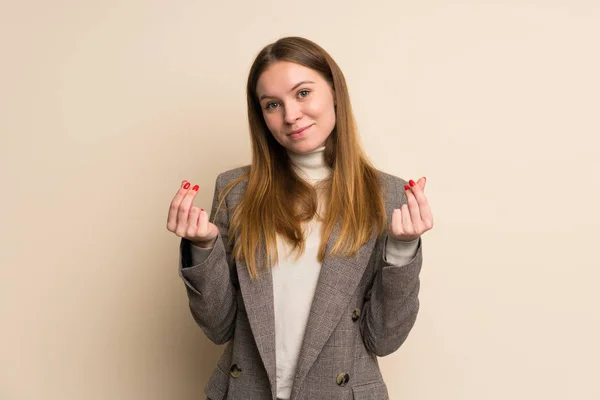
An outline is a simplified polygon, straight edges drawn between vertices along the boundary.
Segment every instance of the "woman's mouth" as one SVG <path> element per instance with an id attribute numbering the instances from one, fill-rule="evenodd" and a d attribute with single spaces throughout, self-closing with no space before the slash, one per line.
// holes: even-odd
<path id="1" fill-rule="evenodd" d="M 309 125 L 309 126 L 296 130 L 290 133 L 289 136 L 293 139 L 298 139 L 303 137 L 306 135 L 306 131 L 311 127 L 314 125 Z"/>

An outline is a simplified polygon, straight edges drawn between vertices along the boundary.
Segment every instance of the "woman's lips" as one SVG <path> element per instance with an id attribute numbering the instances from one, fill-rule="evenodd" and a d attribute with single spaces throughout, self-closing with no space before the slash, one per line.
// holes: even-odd
<path id="1" fill-rule="evenodd" d="M 302 128 L 292 132 L 289 136 L 290 136 L 295 139 L 295 138 L 299 138 L 303 136 L 308 129 L 314 125 L 309 125 L 309 126 Z"/>

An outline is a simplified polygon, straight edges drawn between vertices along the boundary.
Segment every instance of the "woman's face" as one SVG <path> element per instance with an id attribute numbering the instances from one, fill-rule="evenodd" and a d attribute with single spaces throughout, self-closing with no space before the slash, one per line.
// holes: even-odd
<path id="1" fill-rule="evenodd" d="M 264 119 L 272 135 L 283 147 L 295 153 L 306 153 L 322 146 L 333 130 L 336 122 L 335 114 L 333 90 L 324 78 L 316 71 L 296 63 L 282 61 L 278 61 L 267 68 L 261 75 L 257 83 L 256 93 L 259 99 Z"/>

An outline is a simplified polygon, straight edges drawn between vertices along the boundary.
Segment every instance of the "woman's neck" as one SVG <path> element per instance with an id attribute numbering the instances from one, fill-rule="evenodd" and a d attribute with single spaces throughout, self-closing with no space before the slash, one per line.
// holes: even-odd
<path id="1" fill-rule="evenodd" d="M 302 177 L 311 182 L 319 181 L 329 177 L 331 170 L 326 166 L 324 157 L 325 153 L 325 145 L 309 152 L 300 154 L 289 151 L 288 152 L 292 167 Z"/>

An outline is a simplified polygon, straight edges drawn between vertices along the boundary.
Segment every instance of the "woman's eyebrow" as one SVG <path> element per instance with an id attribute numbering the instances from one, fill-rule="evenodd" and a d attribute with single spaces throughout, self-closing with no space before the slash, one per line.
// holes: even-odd
<path id="1" fill-rule="evenodd" d="M 297 83 L 294 87 L 293 87 L 289 90 L 290 92 L 294 90 L 300 86 L 304 84 L 314 84 L 315 82 L 307 80 Z M 264 94 L 259 97 L 259 101 L 261 101 L 266 98 L 274 98 L 274 96 Z"/>

